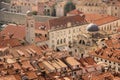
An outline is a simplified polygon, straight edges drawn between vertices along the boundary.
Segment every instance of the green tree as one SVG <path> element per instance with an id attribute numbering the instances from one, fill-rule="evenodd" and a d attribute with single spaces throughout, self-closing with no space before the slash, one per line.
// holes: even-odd
<path id="1" fill-rule="evenodd" d="M 37 15 L 39 13 L 37 11 L 33 11 L 32 13 L 33 15 Z"/>
<path id="2" fill-rule="evenodd" d="M 74 5 L 71 1 L 67 3 L 64 8 L 65 15 L 70 11 L 74 10 L 75 8 L 76 10 L 75 3 Z"/>

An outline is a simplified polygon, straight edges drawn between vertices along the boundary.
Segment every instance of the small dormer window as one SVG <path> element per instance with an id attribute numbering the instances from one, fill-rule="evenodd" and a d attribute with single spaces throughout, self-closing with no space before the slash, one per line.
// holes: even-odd
<path id="1" fill-rule="evenodd" d="M 27 27 L 29 26 L 27 22 L 26 28 Z"/>
<path id="2" fill-rule="evenodd" d="M 33 27 L 33 24 L 31 24 L 31 27 Z"/>
<path id="3" fill-rule="evenodd" d="M 67 27 L 70 27 L 71 26 L 71 22 L 68 22 L 67 25 Z"/>

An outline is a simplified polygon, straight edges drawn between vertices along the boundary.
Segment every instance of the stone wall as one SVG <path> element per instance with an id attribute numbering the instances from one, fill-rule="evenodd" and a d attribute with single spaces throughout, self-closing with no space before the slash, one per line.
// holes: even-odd
<path id="1" fill-rule="evenodd" d="M 25 24 L 25 15 L 20 14 L 16 14 L 7 12 L 4 12 L 0 11 L 0 21 L 3 22 L 12 23 L 21 24 Z"/>
<path id="2" fill-rule="evenodd" d="M 7 12 L 3 11 L 5 12 L 1 11 L 0 12 L 0 22 L 12 23 L 21 24 L 25 24 L 25 14 L 13 13 Z M 44 16 L 36 15 L 38 16 L 34 16 L 35 20 L 37 21 L 44 22 L 50 19 L 55 18 L 57 17 Z"/>

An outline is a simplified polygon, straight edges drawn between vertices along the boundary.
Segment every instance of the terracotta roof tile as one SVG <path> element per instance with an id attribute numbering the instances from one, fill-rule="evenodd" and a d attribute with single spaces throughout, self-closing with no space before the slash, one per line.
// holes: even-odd
<path id="1" fill-rule="evenodd" d="M 67 14 L 78 15 L 82 14 L 84 12 L 80 12 L 80 11 L 76 9 L 74 10 L 73 10 L 67 13 Z"/>
<path id="2" fill-rule="evenodd" d="M 69 23 L 70 22 L 72 26 L 76 24 L 80 24 L 78 25 L 82 24 L 86 24 L 87 22 L 84 18 L 84 17 L 79 16 L 81 15 L 76 15 L 74 16 L 66 16 L 54 19 L 52 19 L 48 21 L 48 26 L 49 24 L 50 29 L 55 28 L 63 28 L 67 27 L 67 23 Z"/>
<path id="3" fill-rule="evenodd" d="M 32 80 L 37 78 L 37 76 L 35 72 L 31 71 L 29 72 L 26 73 L 26 74 L 30 80 L 32 79 Z"/>
<path id="4" fill-rule="evenodd" d="M 101 14 L 85 14 L 85 18 L 88 22 L 93 23 L 99 25 L 97 26 L 101 25 L 115 21 L 119 19 L 119 18 L 112 16 Z"/>
<path id="5" fill-rule="evenodd" d="M 8 45 L 12 47 L 16 47 L 21 45 L 20 41 L 18 39 L 12 38 L 11 39 L 7 39 L 0 41 L 0 47 L 7 47 Z"/>
<path id="6" fill-rule="evenodd" d="M 119 20 L 119 18 L 111 16 L 107 16 L 109 17 L 104 17 L 104 18 L 93 21 L 93 23 L 97 24 L 98 26 L 101 25 L 112 22 L 118 20 Z"/>
<path id="7" fill-rule="evenodd" d="M 24 40 L 25 36 L 25 26 L 19 25 L 15 26 L 17 25 L 8 25 L 7 27 L 0 32 L 0 37 L 1 36 L 5 36 L 5 39 L 9 39 L 10 38 L 7 36 L 12 35 L 14 36 L 11 38 L 15 38 L 20 40 Z M 35 27 L 38 33 L 39 32 L 41 35 L 42 33 L 42 32 L 48 33 L 44 30 L 43 32 L 40 28 L 39 30 L 39 26 L 40 27 L 44 25 L 45 24 L 43 24 L 36 22 L 35 26 L 36 25 Z M 38 42 L 42 41 L 47 40 L 47 38 L 43 36 L 42 35 L 39 39 L 36 35 L 35 41 L 37 42 L 40 41 Z M 1 41 L 1 37 L 0 38 Z"/>
<path id="8" fill-rule="evenodd" d="M 4 76 L 0 77 L 0 80 L 17 80 L 14 75 L 7 75 L 9 76 Z"/>
<path id="9" fill-rule="evenodd" d="M 110 38 L 104 40 L 105 46 L 106 47 L 99 48 L 96 50 L 91 52 L 90 55 L 91 55 L 102 58 L 107 60 L 116 62 L 120 63 L 120 37 L 119 39 L 120 36 L 119 35 L 115 35 Z M 118 37 L 115 37 L 116 36 Z"/>
<path id="10" fill-rule="evenodd" d="M 14 38 L 16 38 L 20 40 L 23 40 L 25 36 L 25 27 L 23 26 L 18 26 L 12 25 L 8 25 L 7 27 L 0 32 L 1 35 L 8 36 L 10 34 L 14 34 L 13 37 Z M 5 36 L 5 38 L 6 38 L 6 37 Z"/>
<path id="11" fill-rule="evenodd" d="M 103 15 L 99 14 L 85 14 L 85 19 L 89 22 L 94 22 L 96 20 L 103 19 L 103 18 L 108 16 L 109 15 L 105 15 L 101 14 Z"/>

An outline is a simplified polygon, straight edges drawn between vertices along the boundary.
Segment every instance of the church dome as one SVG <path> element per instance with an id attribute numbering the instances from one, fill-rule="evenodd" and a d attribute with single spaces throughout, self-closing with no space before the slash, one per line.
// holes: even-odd
<path id="1" fill-rule="evenodd" d="M 99 31 L 99 29 L 97 25 L 92 23 L 88 25 L 86 29 L 88 30 L 86 31 L 92 32 Z"/>
<path id="2" fill-rule="evenodd" d="M 27 16 L 32 16 L 33 15 L 31 11 L 28 11 L 26 12 Z"/>

